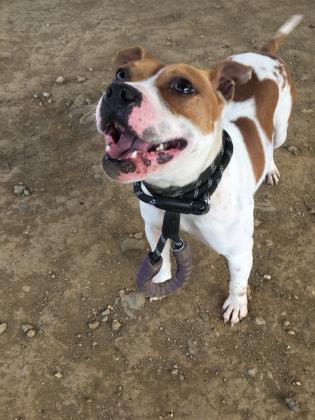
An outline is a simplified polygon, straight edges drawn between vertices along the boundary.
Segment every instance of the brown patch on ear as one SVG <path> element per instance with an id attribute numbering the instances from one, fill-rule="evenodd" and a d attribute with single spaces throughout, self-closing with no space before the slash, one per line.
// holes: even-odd
<path id="1" fill-rule="evenodd" d="M 217 91 L 222 95 L 224 99 L 228 101 L 233 99 L 234 93 L 235 85 L 239 84 L 240 85 L 247 83 L 251 79 L 252 75 L 252 68 L 248 66 L 232 61 L 227 60 L 220 63 L 215 66 L 215 68 L 210 71 L 210 79 L 214 86 Z"/>
<path id="2" fill-rule="evenodd" d="M 264 169 L 265 163 L 264 151 L 262 145 L 260 137 L 255 123 L 250 119 L 245 117 L 241 117 L 233 122 L 240 130 L 247 149 L 248 154 L 251 161 L 254 174 L 255 174 L 256 182 L 258 182 L 262 175 Z"/>
<path id="3" fill-rule="evenodd" d="M 143 47 L 139 47 L 135 46 L 136 47 L 130 47 L 119 50 L 115 57 L 114 62 L 117 67 L 120 67 L 125 65 L 131 62 L 137 61 L 143 59 L 146 55 L 146 53 Z"/>

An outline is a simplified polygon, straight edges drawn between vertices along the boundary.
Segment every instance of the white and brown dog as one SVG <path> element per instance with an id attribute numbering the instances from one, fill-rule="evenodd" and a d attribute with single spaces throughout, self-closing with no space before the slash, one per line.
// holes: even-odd
<path id="1" fill-rule="evenodd" d="M 223 130 L 228 132 L 233 142 L 234 149 L 233 156 L 216 190 L 212 196 L 210 212 L 203 216 L 181 215 L 181 229 L 197 237 L 227 259 L 230 272 L 229 295 L 223 306 L 224 320 L 234 324 L 247 315 L 247 285 L 252 266 L 254 193 L 265 179 L 269 184 L 278 184 L 280 175 L 273 158 L 273 150 L 281 146 L 286 139 L 288 125 L 294 94 L 294 88 L 288 68 L 282 60 L 274 55 L 284 37 L 303 19 L 297 14 L 281 27 L 273 38 L 259 51 L 233 55 L 209 70 L 202 70 L 186 64 L 165 65 L 151 56 L 140 46 L 119 50 L 115 61 L 117 69 L 114 81 L 110 84 L 97 106 L 96 117 L 98 130 L 106 137 L 106 157 L 103 161 L 104 170 L 112 178 L 124 184 L 142 180 L 161 188 L 176 186 L 181 187 L 194 181 L 211 163 L 221 147 Z M 153 250 L 160 236 L 164 211 L 140 202 L 140 210 L 145 223 L 146 236 Z M 170 247 L 168 243 L 163 252 L 163 265 L 153 282 L 163 282 L 171 278 Z"/>

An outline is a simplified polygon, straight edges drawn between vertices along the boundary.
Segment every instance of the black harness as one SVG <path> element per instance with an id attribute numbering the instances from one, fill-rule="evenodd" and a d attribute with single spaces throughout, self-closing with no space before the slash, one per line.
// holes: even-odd
<path id="1" fill-rule="evenodd" d="M 162 228 L 162 232 L 156 247 L 154 251 L 149 253 L 149 258 L 153 265 L 160 260 L 162 252 L 167 240 L 170 239 L 173 251 L 179 251 L 184 248 L 184 243 L 180 237 L 179 233 L 180 227 L 180 214 L 204 215 L 210 210 L 210 205 L 209 201 L 210 197 L 216 189 L 222 177 L 224 171 L 231 159 L 233 152 L 233 143 L 228 133 L 224 129 L 222 137 L 222 146 L 216 157 L 209 167 L 193 182 L 183 187 L 172 187 L 165 189 L 161 189 L 144 182 L 137 182 L 133 184 L 136 196 L 142 201 L 165 211 Z M 151 195 L 146 194 L 142 189 L 142 184 L 144 185 Z"/>

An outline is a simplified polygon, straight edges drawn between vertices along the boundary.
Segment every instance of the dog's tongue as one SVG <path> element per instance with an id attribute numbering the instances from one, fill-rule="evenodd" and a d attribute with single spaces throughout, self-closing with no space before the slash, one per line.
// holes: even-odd
<path id="1" fill-rule="evenodd" d="M 122 133 L 117 143 L 113 140 L 111 136 L 106 136 L 106 143 L 110 146 L 107 152 L 111 158 L 116 159 L 123 158 L 127 158 L 134 150 L 145 152 L 149 150 L 150 144 L 141 140 L 135 136 L 131 136 L 126 133 Z"/>

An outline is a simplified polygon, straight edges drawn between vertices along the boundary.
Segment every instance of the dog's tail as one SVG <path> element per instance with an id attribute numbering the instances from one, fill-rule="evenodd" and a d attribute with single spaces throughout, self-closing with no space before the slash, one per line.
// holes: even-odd
<path id="1" fill-rule="evenodd" d="M 280 45 L 290 32 L 292 32 L 298 24 L 302 21 L 303 17 L 303 15 L 293 15 L 290 19 L 283 24 L 276 33 L 273 38 L 268 41 L 262 46 L 261 51 L 272 54 L 276 54 L 277 51 Z"/>

